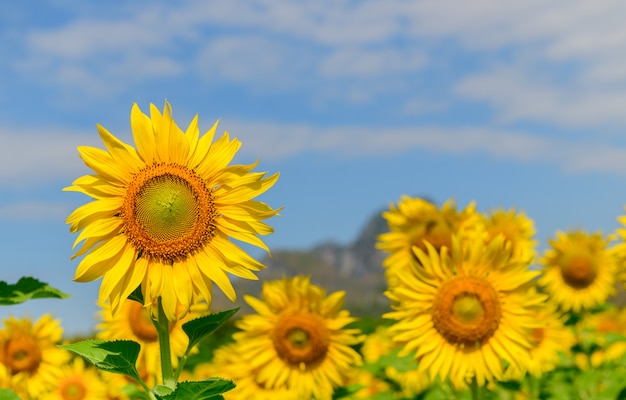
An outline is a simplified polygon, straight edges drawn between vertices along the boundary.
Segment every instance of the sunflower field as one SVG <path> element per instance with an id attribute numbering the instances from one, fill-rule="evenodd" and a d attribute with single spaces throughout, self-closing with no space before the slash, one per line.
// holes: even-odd
<path id="1" fill-rule="evenodd" d="M 274 230 L 266 222 L 283 209 L 254 200 L 277 182 L 279 175 L 256 171 L 259 162 L 246 165 L 231 164 L 242 143 L 225 133 L 216 139 L 217 123 L 201 136 L 196 115 L 184 131 L 174 121 L 170 104 L 166 102 L 162 111 L 152 104 L 147 115 L 135 104 L 130 111 L 134 146 L 124 143 L 102 126 L 97 127 L 104 149 L 81 145 L 78 154 L 92 173 L 78 178 L 64 190 L 86 195 L 90 200 L 67 216 L 67 225 L 75 236 L 76 282 L 100 280 L 98 320 L 93 337 L 66 339 L 61 322 L 48 313 L 37 320 L 12 315 L 0 325 L 0 399 L 111 400 L 257 399 L 261 400 L 356 399 L 626 399 L 626 311 L 618 297 L 626 281 L 626 228 L 607 234 L 577 230 L 556 232 L 540 253 L 532 219 L 515 209 L 479 212 L 473 202 L 461 209 L 450 199 L 440 206 L 421 198 L 404 196 L 382 213 L 389 230 L 377 237 L 376 248 L 386 255 L 379 272 L 386 277 L 389 311 L 357 319 L 344 307 L 345 291 L 328 292 L 304 274 L 259 282 L 261 296 L 235 292 L 231 279 L 259 280 L 255 273 L 266 267 L 243 250 L 242 243 L 270 251 L 261 238 Z M 0 281 L 0 304 L 7 307 L 35 299 L 61 301 L 67 295 L 31 276 L 12 283 Z M 237 309 L 213 310 L 214 289 L 233 301 L 240 295 L 254 312 L 240 315 Z M 626 215 L 617 219 L 625 227 Z"/>

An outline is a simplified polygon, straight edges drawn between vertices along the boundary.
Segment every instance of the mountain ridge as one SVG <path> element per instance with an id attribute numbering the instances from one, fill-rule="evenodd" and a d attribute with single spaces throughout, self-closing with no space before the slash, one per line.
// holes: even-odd
<path id="1" fill-rule="evenodd" d="M 372 316 L 379 317 L 383 313 L 390 310 L 388 300 L 383 293 L 387 287 L 382 264 L 385 254 L 375 247 L 378 235 L 388 231 L 387 224 L 380 211 L 373 214 L 366 222 L 354 241 L 344 246 L 332 241 L 326 241 L 314 246 L 310 249 L 292 250 L 272 249 L 272 257 L 266 257 L 261 261 L 267 268 L 256 273 L 260 281 L 237 279 L 232 282 L 238 297 L 235 304 L 231 303 L 219 289 L 214 290 L 213 295 L 212 309 L 216 311 L 233 308 L 241 306 L 240 314 L 254 312 L 243 300 L 244 295 L 259 297 L 264 282 L 299 275 L 310 276 L 311 282 L 324 288 L 328 294 L 341 290 L 345 291 L 345 306 L 354 316 Z"/>

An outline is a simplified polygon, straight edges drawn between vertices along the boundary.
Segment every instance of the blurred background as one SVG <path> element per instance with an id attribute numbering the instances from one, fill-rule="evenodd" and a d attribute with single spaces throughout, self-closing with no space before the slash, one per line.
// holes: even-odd
<path id="1" fill-rule="evenodd" d="M 384 229 L 378 214 L 403 195 L 425 196 L 440 204 L 453 197 L 461 209 L 474 200 L 479 210 L 518 208 L 534 220 L 541 249 L 557 230 L 577 228 L 608 233 L 616 229 L 626 201 L 626 27 L 623 23 L 626 3 L 615 1 L 590 2 L 574 0 L 508 2 L 420 1 L 185 1 L 85 2 L 63 0 L 53 1 L 7 2 L 0 13 L 0 249 L 2 256 L 0 279 L 12 283 L 22 276 L 34 276 L 74 296 L 68 300 L 37 300 L 21 306 L 0 308 L 0 316 L 55 314 L 70 335 L 85 334 L 94 329 L 98 283 L 80 284 L 72 281 L 77 261 L 69 261 L 74 238 L 64 220 L 73 209 L 90 200 L 84 195 L 62 192 L 75 178 L 89 172 L 78 157 L 76 145 L 102 146 L 94 124 L 99 123 L 127 142 L 131 142 L 129 115 L 134 101 L 147 113 L 151 101 L 161 109 L 166 98 L 172 103 L 175 121 L 184 128 L 197 112 L 203 132 L 220 118 L 219 132 L 226 130 L 244 142 L 236 162 L 261 161 L 258 170 L 282 173 L 279 182 L 260 199 L 275 207 L 285 206 L 281 216 L 270 221 L 277 231 L 265 240 L 274 253 L 275 273 L 286 263 L 307 274 L 320 262 L 353 275 L 383 274 L 379 256 L 371 252 L 376 232 Z M 347 255 L 358 244 L 367 255 Z M 262 251 L 250 250 L 255 257 L 264 258 Z M 289 262 L 279 257 L 297 254 Z M 353 260 L 340 265 L 340 257 Z"/>

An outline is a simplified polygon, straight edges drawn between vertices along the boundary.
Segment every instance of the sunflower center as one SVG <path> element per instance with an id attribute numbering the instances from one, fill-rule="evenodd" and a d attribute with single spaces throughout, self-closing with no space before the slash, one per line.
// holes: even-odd
<path id="1" fill-rule="evenodd" d="M 594 282 L 597 275 L 597 270 L 593 261 L 588 254 L 575 254 L 570 257 L 566 258 L 563 263 L 561 269 L 561 274 L 565 283 L 575 289 L 583 289 L 588 287 Z"/>
<path id="2" fill-rule="evenodd" d="M 158 338 L 158 334 L 154 325 L 150 312 L 137 302 L 128 300 L 130 301 L 130 309 L 128 313 L 128 321 L 131 329 L 135 336 L 136 336 L 143 341 L 148 342 L 155 342 Z"/>
<path id="3" fill-rule="evenodd" d="M 35 338 L 28 336 L 15 337 L 17 338 L 10 339 L 6 347 L 6 363 L 11 370 L 13 374 L 25 371 L 32 372 L 36 370 L 42 360 L 42 356 L 40 348 Z"/>
<path id="4" fill-rule="evenodd" d="M 532 341 L 535 345 L 535 346 L 539 346 L 542 342 L 544 338 L 545 334 L 545 329 L 543 328 L 536 328 L 532 329 L 531 337 Z"/>
<path id="5" fill-rule="evenodd" d="M 128 187 L 121 214 L 126 234 L 131 242 L 138 250 L 141 255 L 166 263 L 184 259 L 205 246 L 215 235 L 215 221 L 217 214 L 213 192 L 195 172 L 181 165 L 160 163 L 146 167 L 137 173 Z"/>
<path id="6" fill-rule="evenodd" d="M 501 317 L 501 308 L 497 292 L 489 282 L 481 278 L 475 277 L 457 277 L 442 284 L 434 299 L 432 314 L 432 318 L 435 329 L 450 343 L 467 348 L 472 348 L 483 344 L 497 331 Z"/>
<path id="7" fill-rule="evenodd" d="M 427 223 L 424 235 L 420 238 L 416 244 L 416 246 L 424 251 L 427 251 L 425 241 L 429 242 L 433 247 L 439 251 L 444 246 L 451 248 L 451 242 L 452 232 L 448 225 L 445 221 L 431 221 Z"/>
<path id="8" fill-rule="evenodd" d="M 62 382 L 59 391 L 63 400 L 84 400 L 87 396 L 87 389 L 84 383 L 78 378 L 69 378 Z"/>
<path id="9" fill-rule="evenodd" d="M 283 360 L 293 365 L 299 365 L 303 363 L 306 367 L 314 366 L 320 363 L 324 358 L 328 350 L 329 342 L 329 332 L 322 318 L 315 314 L 292 314 L 282 316 L 277 322 L 271 336 L 274 347 L 279 357 Z"/>

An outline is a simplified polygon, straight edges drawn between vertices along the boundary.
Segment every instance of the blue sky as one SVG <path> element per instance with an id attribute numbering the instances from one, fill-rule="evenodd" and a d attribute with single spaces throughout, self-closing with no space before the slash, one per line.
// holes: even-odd
<path id="1" fill-rule="evenodd" d="M 4 262 L 1 279 L 11 282 L 30 274 L 75 295 L 69 300 L 42 300 L 0 310 L 0 316 L 54 312 L 69 334 L 91 330 L 99 282 L 84 284 L 71 282 L 77 262 L 69 260 L 73 239 L 63 221 L 74 208 L 88 201 L 85 196 L 60 190 L 88 171 L 77 156 L 76 145 L 101 146 L 94 124 L 99 123 L 126 141 L 130 141 L 129 115 L 133 101 L 146 111 L 151 102 L 161 107 L 168 98 L 178 124 L 185 127 L 197 112 L 204 131 L 220 118 L 220 131 L 226 130 L 244 142 L 236 161 L 249 162 L 261 158 L 259 170 L 282 173 L 277 185 L 261 198 L 273 206 L 285 206 L 282 216 L 270 221 L 277 231 L 266 240 L 272 249 L 305 249 L 328 239 L 349 244 L 370 216 L 404 194 L 428 196 L 440 203 L 453 197 L 461 208 L 474 199 L 481 211 L 503 207 L 521 209 L 534 220 L 541 247 L 558 230 L 580 228 L 608 233 L 616 229 L 626 201 L 626 49 L 625 3 L 618 1 L 587 2 L 580 0 L 505 2 L 491 0 L 469 3 L 461 1 L 322 1 L 318 2 L 258 1 L 183 1 L 89 2 L 63 0 L 6 3 L 0 16 L 0 224 Z"/>

